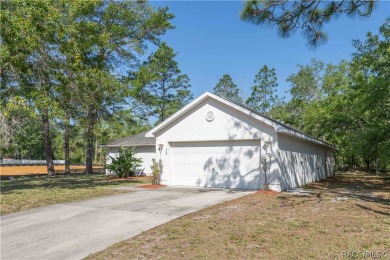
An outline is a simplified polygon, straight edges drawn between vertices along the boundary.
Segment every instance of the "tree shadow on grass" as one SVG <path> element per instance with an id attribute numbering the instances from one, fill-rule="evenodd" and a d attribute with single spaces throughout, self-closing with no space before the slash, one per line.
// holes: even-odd
<path id="1" fill-rule="evenodd" d="M 305 186 L 305 188 L 313 188 L 321 190 L 327 190 L 342 189 L 350 191 L 365 192 L 377 192 L 390 193 L 390 173 L 382 174 L 378 176 L 367 173 L 361 172 L 357 172 L 353 173 L 345 173 L 329 178 Z"/>
<path id="2" fill-rule="evenodd" d="M 78 175 L 47 177 L 48 176 L 41 177 L 37 177 L 19 178 L 14 180 L 6 181 L 1 181 L 1 194 L 8 194 L 17 192 L 21 190 L 30 189 L 70 189 L 91 188 L 124 185 L 130 184 L 141 183 L 141 181 L 135 179 L 123 180 L 116 180 L 111 179 L 104 174 L 78 174 Z"/>
<path id="3" fill-rule="evenodd" d="M 385 212 L 387 211 L 384 211 L 373 209 L 363 205 L 359 204 L 354 204 L 357 206 L 365 210 L 366 210 L 376 213 L 388 216 L 390 216 L 390 215 L 389 211 Z"/>
<path id="4" fill-rule="evenodd" d="M 318 200 L 315 195 L 304 195 L 306 196 L 298 195 L 280 195 L 282 196 L 278 196 L 277 199 L 280 200 L 282 208 L 283 207 L 296 207 L 309 202 L 317 202 Z"/>
<path id="5" fill-rule="evenodd" d="M 342 174 L 303 186 L 305 189 L 313 192 L 309 196 L 293 195 L 288 194 L 277 197 L 283 201 L 282 206 L 296 206 L 308 202 L 316 200 L 320 203 L 330 198 L 335 199 L 343 198 L 348 199 L 352 199 L 363 202 L 375 203 L 378 206 L 385 209 L 385 211 L 371 208 L 366 205 L 356 204 L 355 205 L 363 209 L 380 214 L 390 215 L 390 214 L 385 212 L 390 210 L 390 173 L 384 174 L 378 176 L 363 172 L 356 172 L 352 173 L 346 173 Z"/>
<path id="6" fill-rule="evenodd" d="M 388 196 L 390 193 L 390 174 L 383 174 L 378 176 L 367 173 L 359 172 L 357 173 L 343 174 L 315 183 L 305 186 L 307 188 L 313 188 L 318 190 L 323 193 L 333 194 L 335 196 L 344 196 L 368 202 L 378 203 L 384 205 L 390 205 L 390 197 Z"/>

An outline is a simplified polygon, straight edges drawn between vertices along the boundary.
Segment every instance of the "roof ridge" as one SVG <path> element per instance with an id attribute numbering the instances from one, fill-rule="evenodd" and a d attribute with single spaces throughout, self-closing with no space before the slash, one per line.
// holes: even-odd
<path id="1" fill-rule="evenodd" d="M 256 114 L 272 121 L 284 127 L 297 132 L 302 133 L 300 134 L 306 135 L 317 140 L 327 144 L 331 146 L 336 147 L 336 146 L 322 139 L 306 133 L 301 130 L 295 128 L 291 126 L 281 122 L 269 116 L 265 115 L 254 109 L 250 108 L 250 107 L 239 102 L 217 94 L 213 93 L 211 94 L 213 94 L 228 101 L 252 112 Z"/>

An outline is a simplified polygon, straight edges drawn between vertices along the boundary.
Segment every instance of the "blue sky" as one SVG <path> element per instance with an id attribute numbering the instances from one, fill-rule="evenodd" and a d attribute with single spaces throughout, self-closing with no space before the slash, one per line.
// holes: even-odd
<path id="1" fill-rule="evenodd" d="M 379 26 L 390 16 L 390 2 L 380 2 L 370 18 L 353 18 L 341 17 L 324 26 L 324 30 L 328 33 L 329 39 L 328 43 L 314 50 L 310 50 L 306 45 L 306 40 L 298 33 L 284 40 L 278 36 L 275 28 L 260 27 L 241 21 L 239 15 L 242 8 L 242 2 L 236 1 L 156 1 L 150 3 L 155 6 L 168 6 L 170 10 L 175 16 L 173 23 L 176 28 L 167 32 L 163 39 L 178 52 L 177 60 L 182 71 L 188 75 L 191 80 L 193 95 L 197 97 L 206 91 L 211 91 L 223 74 L 228 73 L 241 90 L 244 97 L 249 96 L 254 77 L 263 65 L 275 68 L 277 73 L 279 86 L 278 91 L 278 96 L 286 96 L 285 92 L 290 88 L 286 78 L 297 71 L 297 64 L 308 64 L 313 57 L 327 62 L 336 63 L 343 59 L 349 59 L 354 50 L 352 43 L 353 39 L 364 39 L 368 30 L 377 34 Z"/>

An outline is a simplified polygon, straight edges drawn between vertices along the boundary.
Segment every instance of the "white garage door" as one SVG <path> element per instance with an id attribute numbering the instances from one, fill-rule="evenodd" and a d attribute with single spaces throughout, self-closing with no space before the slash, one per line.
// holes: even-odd
<path id="1" fill-rule="evenodd" d="M 225 188 L 260 189 L 260 140 L 254 140 L 246 141 L 218 141 L 196 142 L 179 142 L 171 143 L 172 150 L 171 159 L 171 185 L 179 185 L 206 187 Z"/>

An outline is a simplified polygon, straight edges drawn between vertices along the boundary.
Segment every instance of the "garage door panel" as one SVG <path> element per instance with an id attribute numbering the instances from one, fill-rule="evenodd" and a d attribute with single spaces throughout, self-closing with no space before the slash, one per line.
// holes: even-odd
<path id="1" fill-rule="evenodd" d="M 172 143 L 171 180 L 171 184 L 176 185 L 228 188 L 238 188 L 255 189 L 260 187 L 259 182 L 260 160 L 260 147 L 258 139 L 257 141 L 242 141 L 200 142 Z"/>

